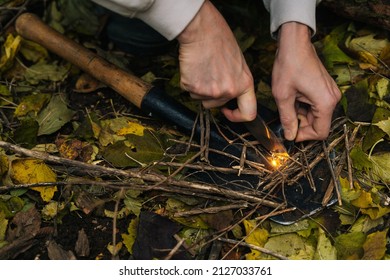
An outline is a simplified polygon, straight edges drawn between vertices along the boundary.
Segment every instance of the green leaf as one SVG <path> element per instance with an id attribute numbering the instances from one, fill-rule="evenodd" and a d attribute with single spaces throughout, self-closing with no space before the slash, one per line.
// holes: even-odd
<path id="1" fill-rule="evenodd" d="M 370 159 L 372 162 L 372 175 L 374 179 L 381 181 L 386 184 L 390 184 L 390 171 L 389 173 L 390 167 L 390 152 L 384 152 L 382 153 L 378 153 L 374 155 L 371 156 Z"/>
<path id="2" fill-rule="evenodd" d="M 32 41 L 27 40 L 23 40 L 21 45 L 20 52 L 26 59 L 35 63 L 45 59 L 49 56 L 48 52 L 45 48 L 38 44 Z"/>
<path id="3" fill-rule="evenodd" d="M 270 223 L 271 227 L 271 232 L 272 234 L 283 233 L 290 233 L 302 231 L 306 230 L 310 228 L 310 225 L 307 219 L 299 221 L 298 221 L 290 225 L 283 225 L 276 223 L 272 222 Z"/>
<path id="4" fill-rule="evenodd" d="M 264 248 L 276 253 L 283 255 L 290 259 L 303 260 L 308 260 L 313 259 L 315 252 L 315 246 L 309 242 L 307 239 L 302 237 L 295 233 L 284 234 L 270 237 L 264 247 Z"/>
<path id="5" fill-rule="evenodd" d="M 314 255 L 314 259 L 321 260 L 336 260 L 337 258 L 337 251 L 335 247 L 334 247 L 329 239 L 326 235 L 324 230 L 323 230 L 319 227 L 317 244 L 316 251 Z"/>
<path id="6" fill-rule="evenodd" d="M 161 160 L 164 155 L 164 151 L 162 143 L 155 132 L 151 132 L 150 130 L 145 130 L 144 135 L 140 136 L 132 134 L 126 135 L 126 140 L 117 142 L 111 145 L 104 149 L 103 154 L 106 160 L 107 160 L 115 166 L 118 167 L 127 167 L 131 166 L 134 167 L 145 166 L 155 161 Z"/>
<path id="7" fill-rule="evenodd" d="M 350 157 L 352 161 L 353 166 L 359 170 L 363 170 L 368 169 L 372 167 L 372 163 L 369 158 L 368 156 L 360 147 L 356 146 L 354 147 L 353 147 L 350 153 Z"/>
<path id="8" fill-rule="evenodd" d="M 139 199 L 134 198 L 130 197 L 126 197 L 124 200 L 124 203 L 127 209 L 131 211 L 134 215 L 139 216 L 139 215 L 141 211 L 142 205 L 142 201 Z"/>
<path id="9" fill-rule="evenodd" d="M 349 203 L 354 200 L 360 197 L 361 193 L 360 186 L 354 183 L 354 188 L 351 189 L 350 186 L 349 182 L 347 178 L 339 177 L 339 181 L 341 186 L 341 197 L 344 202 Z"/>
<path id="10" fill-rule="evenodd" d="M 366 235 L 362 232 L 350 232 L 352 233 L 341 234 L 335 237 L 335 246 L 337 250 L 338 259 L 343 260 L 354 260 L 361 259 L 364 253 L 362 247 L 366 239 Z"/>
<path id="11" fill-rule="evenodd" d="M 379 106 L 376 110 L 374 115 L 371 121 L 373 123 L 370 127 L 363 140 L 362 148 L 364 152 L 365 151 L 369 150 L 376 142 L 383 138 L 386 134 L 385 132 L 376 125 L 373 125 L 383 120 L 387 120 L 390 116 L 390 110 L 385 109 L 380 107 Z"/>
<path id="12" fill-rule="evenodd" d="M 26 81 L 32 85 L 37 85 L 41 80 L 56 82 L 61 81 L 65 79 L 68 73 L 68 69 L 66 67 L 59 65 L 55 62 L 49 64 L 44 61 L 39 61 L 39 62 L 29 67 L 24 74 Z"/>
<path id="13" fill-rule="evenodd" d="M 37 122 L 39 123 L 39 127 L 38 136 L 50 134 L 55 132 L 59 130 L 60 128 L 71 120 L 74 114 L 74 111 L 70 110 L 67 105 L 64 101 L 64 96 L 60 94 L 53 96 L 50 101 L 48 105 L 40 112 L 37 118 Z"/>
<path id="14" fill-rule="evenodd" d="M 96 35 L 100 27 L 99 19 L 94 11 L 96 10 L 93 2 L 86 0 L 59 0 L 60 11 L 62 15 L 61 23 L 68 29 L 72 29 L 78 33 L 91 36 Z"/>
<path id="15" fill-rule="evenodd" d="M 390 90 L 390 82 L 388 78 L 382 78 L 377 82 L 376 86 L 376 90 L 378 95 L 381 100 L 387 95 L 389 94 Z"/>
<path id="16" fill-rule="evenodd" d="M 322 42 L 323 46 L 321 52 L 324 59 L 324 65 L 328 70 L 332 71 L 335 64 L 352 64 L 353 60 L 340 49 L 339 45 L 342 41 L 346 33 L 347 29 L 347 25 L 341 25 L 332 30 L 328 35 L 326 35 Z"/>
<path id="17" fill-rule="evenodd" d="M 382 259 L 385 255 L 387 242 L 387 235 L 388 229 L 387 229 L 383 231 L 378 231 L 370 234 L 368 235 L 366 240 L 363 245 L 364 253 L 362 259 L 367 260 L 378 260 Z"/>
<path id="18" fill-rule="evenodd" d="M 362 215 L 355 221 L 350 230 L 352 232 L 361 232 L 366 233 L 380 225 L 384 223 L 384 222 L 383 218 L 373 219 L 366 215 Z"/>
<path id="19" fill-rule="evenodd" d="M 43 107 L 50 99 L 51 96 L 47 94 L 43 94 L 37 93 L 39 94 L 34 94 L 23 97 L 23 98 L 19 104 L 16 108 L 14 114 L 17 117 L 22 117 L 27 115 L 28 113 L 33 112 L 36 117 L 38 113 Z"/>
<path id="20" fill-rule="evenodd" d="M 374 123 L 372 124 L 377 126 L 389 136 L 390 136 L 390 117 L 385 120 L 382 120 L 376 123 Z"/>
<path id="21" fill-rule="evenodd" d="M 5 215 L 1 210 L 0 212 L 0 248 L 2 247 L 1 244 L 5 239 L 5 235 L 7 230 L 8 222 Z"/>

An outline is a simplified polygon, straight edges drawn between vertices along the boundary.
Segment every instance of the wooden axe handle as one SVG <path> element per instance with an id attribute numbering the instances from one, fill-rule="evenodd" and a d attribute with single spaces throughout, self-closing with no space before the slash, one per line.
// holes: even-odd
<path id="1" fill-rule="evenodd" d="M 91 51 L 78 44 L 69 38 L 58 32 L 47 25 L 36 15 L 29 13 L 24 13 L 18 17 L 15 23 L 16 30 L 22 37 L 38 43 L 50 51 L 67 60 L 95 78 L 113 89 L 139 108 L 141 108 L 141 104 L 144 97 L 149 91 L 152 86 L 135 76 L 114 65 Z"/>

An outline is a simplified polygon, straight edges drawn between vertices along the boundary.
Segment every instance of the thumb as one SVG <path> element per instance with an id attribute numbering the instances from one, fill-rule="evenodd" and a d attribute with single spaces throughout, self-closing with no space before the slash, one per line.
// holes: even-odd
<path id="1" fill-rule="evenodd" d="M 257 113 L 257 107 L 256 98 L 253 88 L 245 93 L 237 97 L 237 108 L 232 110 L 226 107 L 221 108 L 222 113 L 224 114 L 227 119 L 233 122 L 241 122 L 250 121 L 254 119 L 256 117 Z"/>

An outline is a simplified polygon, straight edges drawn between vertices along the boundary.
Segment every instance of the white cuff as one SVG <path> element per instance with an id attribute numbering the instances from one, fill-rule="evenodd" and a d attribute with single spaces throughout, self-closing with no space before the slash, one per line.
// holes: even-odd
<path id="1" fill-rule="evenodd" d="M 265 0 L 264 3 L 267 9 L 269 10 L 271 19 L 270 28 L 271 36 L 276 39 L 277 37 L 277 32 L 282 24 L 293 21 L 301 23 L 309 26 L 312 30 L 313 36 L 316 31 L 316 5 L 321 1 L 315 0 Z"/>
<path id="2" fill-rule="evenodd" d="M 136 14 L 135 17 L 141 19 L 149 25 L 160 33 L 169 40 L 176 38 L 186 27 L 196 15 L 203 4 L 204 0 L 156 0 L 152 6 L 147 10 Z"/>

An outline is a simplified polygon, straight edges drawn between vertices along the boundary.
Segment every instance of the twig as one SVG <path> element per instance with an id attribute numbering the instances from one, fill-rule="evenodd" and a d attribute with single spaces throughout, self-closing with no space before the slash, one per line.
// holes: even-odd
<path id="1" fill-rule="evenodd" d="M 54 163 L 61 165 L 65 165 L 75 167 L 80 171 L 87 173 L 90 172 L 99 173 L 100 176 L 105 175 L 117 176 L 127 178 L 132 178 L 143 179 L 141 180 L 157 183 L 163 181 L 167 184 L 182 188 L 188 192 L 198 192 L 209 193 L 250 202 L 263 204 L 262 205 L 274 208 L 279 206 L 279 203 L 267 200 L 256 195 L 252 195 L 212 185 L 178 180 L 172 178 L 168 178 L 164 175 L 152 173 L 142 173 L 138 171 L 128 170 L 123 170 L 90 164 L 73 160 L 62 158 L 45 153 L 26 149 L 8 142 L 0 141 L 0 147 L 5 149 L 14 151 L 16 153 Z M 254 189 L 253 194 L 257 193 Z"/>
<path id="2" fill-rule="evenodd" d="M 350 147 L 349 138 L 348 136 L 349 132 L 347 127 L 345 123 L 343 127 L 344 129 L 345 141 L 345 145 L 347 161 L 348 179 L 350 186 L 351 191 L 353 188 L 353 179 L 352 168 L 352 164 L 350 156 Z"/>
<path id="3" fill-rule="evenodd" d="M 288 260 L 288 258 L 282 255 L 269 250 L 261 247 L 246 243 L 247 242 L 232 240 L 234 239 L 221 238 L 216 239 L 222 242 L 233 244 L 246 247 L 252 249 L 259 251 L 263 253 L 274 257 L 281 260 Z"/>
<path id="4" fill-rule="evenodd" d="M 179 238 L 178 242 L 175 246 L 164 259 L 165 260 L 170 260 L 177 252 L 183 244 L 185 241 L 186 240 L 177 236 L 175 236 L 175 238 Z"/>
<path id="5" fill-rule="evenodd" d="M 215 207 L 211 207 L 200 209 L 195 209 L 187 211 L 178 212 L 174 213 L 173 217 L 185 217 L 193 215 L 204 214 L 208 214 L 217 213 L 223 211 L 234 209 L 239 209 L 246 208 L 248 207 L 248 203 L 242 202 L 244 203 L 236 204 L 232 204 L 223 206 Z"/>

